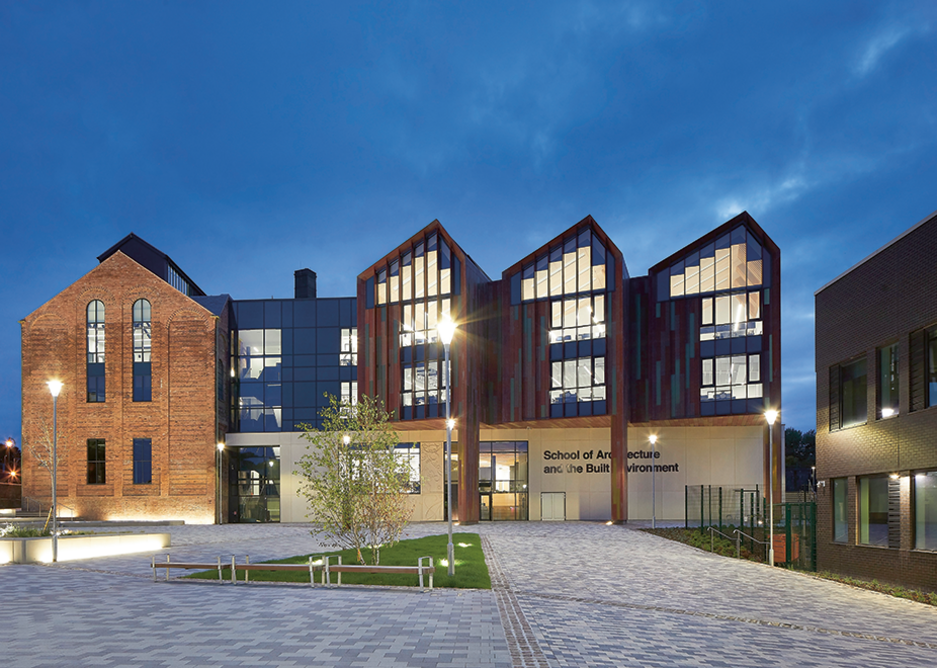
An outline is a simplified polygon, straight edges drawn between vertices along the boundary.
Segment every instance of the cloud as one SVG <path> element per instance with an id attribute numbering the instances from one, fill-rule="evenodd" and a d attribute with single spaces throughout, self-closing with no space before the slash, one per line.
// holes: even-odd
<path id="1" fill-rule="evenodd" d="M 879 62 L 884 55 L 895 47 L 907 36 L 913 31 L 906 27 L 892 27 L 877 35 L 868 42 L 853 69 L 856 76 L 863 77 L 876 68 Z"/>
<path id="2" fill-rule="evenodd" d="M 755 187 L 748 193 L 744 195 L 730 195 L 716 202 L 716 211 L 718 218 L 727 220 L 745 210 L 754 213 L 763 213 L 778 204 L 795 200 L 814 186 L 800 173 L 784 177 L 778 182 Z"/>

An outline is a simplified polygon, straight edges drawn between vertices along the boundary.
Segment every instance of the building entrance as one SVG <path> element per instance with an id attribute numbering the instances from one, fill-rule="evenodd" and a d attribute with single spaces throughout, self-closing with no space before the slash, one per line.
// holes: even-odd
<path id="1" fill-rule="evenodd" d="M 280 522 L 280 447 L 241 447 L 231 449 L 229 456 L 229 513 L 228 522 L 235 523 Z"/>
<path id="2" fill-rule="evenodd" d="M 479 447 L 479 474 L 480 520 L 528 520 L 528 443 L 524 441 L 506 441 L 504 442 L 480 442 Z"/>

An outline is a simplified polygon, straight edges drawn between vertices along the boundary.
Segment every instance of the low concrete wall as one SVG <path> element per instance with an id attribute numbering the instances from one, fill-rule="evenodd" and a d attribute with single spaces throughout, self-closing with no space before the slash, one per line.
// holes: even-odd
<path id="1" fill-rule="evenodd" d="M 58 540 L 58 561 L 70 561 L 97 557 L 156 551 L 170 546 L 170 533 L 134 534 L 123 534 L 84 535 L 80 536 L 61 536 Z M 0 540 L 0 563 L 48 563 L 52 561 L 52 538 L 5 538 Z"/>

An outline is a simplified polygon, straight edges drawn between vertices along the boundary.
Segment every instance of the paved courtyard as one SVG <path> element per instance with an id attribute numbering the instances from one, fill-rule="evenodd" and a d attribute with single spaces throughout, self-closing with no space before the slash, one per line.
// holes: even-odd
<path id="1" fill-rule="evenodd" d="M 494 584 L 493 590 L 414 590 L 354 587 L 332 588 L 256 584 L 235 587 L 205 582 L 152 582 L 148 555 L 102 558 L 53 566 L 0 566 L 0 592 L 4 601 L 3 666 L 30 668 L 45 666 L 366 666 L 408 667 L 615 666 L 937 666 L 937 609 L 766 566 L 715 556 L 626 527 L 589 523 L 531 523 L 480 524 Z M 160 526 L 172 534 L 172 548 L 158 552 L 179 560 L 211 560 L 248 555 L 255 561 L 316 551 L 317 544 L 302 525 Z M 445 532 L 443 523 L 411 526 L 410 536 Z"/>

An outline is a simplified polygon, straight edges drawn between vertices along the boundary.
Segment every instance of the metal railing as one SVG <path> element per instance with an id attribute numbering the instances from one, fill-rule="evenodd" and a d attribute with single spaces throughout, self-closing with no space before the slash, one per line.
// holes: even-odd
<path id="1" fill-rule="evenodd" d="M 765 561 L 767 561 L 768 541 L 762 541 L 736 528 L 733 532 L 735 534 L 736 550 L 736 558 L 740 558 L 741 537 L 744 536 L 754 543 L 758 543 L 765 546 Z"/>

